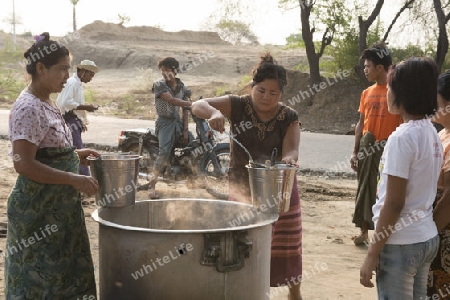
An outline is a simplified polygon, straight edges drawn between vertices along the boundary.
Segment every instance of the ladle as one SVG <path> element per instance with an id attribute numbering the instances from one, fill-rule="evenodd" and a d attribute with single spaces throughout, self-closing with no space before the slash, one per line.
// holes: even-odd
<path id="1" fill-rule="evenodd" d="M 273 166 L 275 165 L 276 160 L 278 152 L 277 148 L 273 148 L 271 155 L 270 165 Z"/>

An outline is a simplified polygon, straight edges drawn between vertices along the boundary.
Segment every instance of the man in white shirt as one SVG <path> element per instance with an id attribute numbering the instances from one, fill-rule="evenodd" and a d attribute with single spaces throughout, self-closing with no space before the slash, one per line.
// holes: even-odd
<path id="1" fill-rule="evenodd" d="M 86 83 L 90 82 L 99 69 L 93 61 L 87 60 L 83 60 L 80 64 L 76 66 L 76 73 L 70 78 L 67 81 L 64 88 L 58 96 L 57 103 L 67 124 L 70 128 L 72 132 L 73 144 L 78 149 L 82 149 L 84 147 L 81 137 L 81 133 L 87 130 L 88 121 L 86 111 L 93 112 L 99 108 L 90 104 L 85 104 L 85 99 L 84 99 L 82 83 Z M 79 174 L 90 176 L 89 167 L 80 165 L 79 170 Z"/>

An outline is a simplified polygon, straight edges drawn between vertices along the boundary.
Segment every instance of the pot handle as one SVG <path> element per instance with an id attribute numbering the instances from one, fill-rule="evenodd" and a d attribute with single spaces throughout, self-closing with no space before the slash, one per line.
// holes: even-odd
<path id="1" fill-rule="evenodd" d="M 201 262 L 202 265 L 216 265 L 217 271 L 223 273 L 233 271 L 237 271 L 241 269 L 245 266 L 245 258 L 249 258 L 253 243 L 248 238 L 248 231 L 242 231 L 240 232 L 229 232 L 213 234 L 205 234 L 204 238 L 205 244 L 203 258 Z"/>

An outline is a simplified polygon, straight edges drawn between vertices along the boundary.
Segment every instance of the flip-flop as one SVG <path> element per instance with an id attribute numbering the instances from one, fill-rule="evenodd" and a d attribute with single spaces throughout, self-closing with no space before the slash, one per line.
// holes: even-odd
<path id="1" fill-rule="evenodd" d="M 361 235 L 356 236 L 352 237 L 352 239 L 355 245 L 360 245 L 368 243 L 368 241 L 365 236 L 361 234 Z"/>

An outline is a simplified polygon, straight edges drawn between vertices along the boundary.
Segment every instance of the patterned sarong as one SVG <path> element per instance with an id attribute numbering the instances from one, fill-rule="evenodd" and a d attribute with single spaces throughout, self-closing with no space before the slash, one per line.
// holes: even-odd
<path id="1" fill-rule="evenodd" d="M 96 297 L 96 285 L 94 275 L 94 269 L 86 227 L 79 192 L 69 185 L 41 184 L 19 175 L 8 199 L 8 227 L 5 254 L 5 292 L 7 300 L 42 299 L 58 299 L 71 300 Z M 42 163 L 59 170 L 76 173 L 78 172 L 79 159 L 73 148 L 47 148 L 38 150 L 36 159 Z"/>

